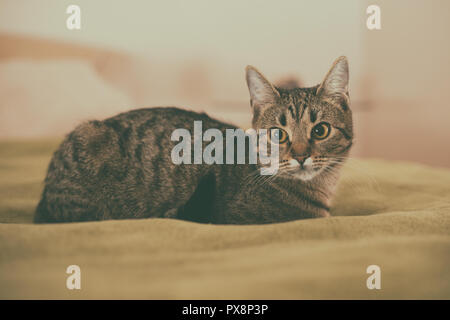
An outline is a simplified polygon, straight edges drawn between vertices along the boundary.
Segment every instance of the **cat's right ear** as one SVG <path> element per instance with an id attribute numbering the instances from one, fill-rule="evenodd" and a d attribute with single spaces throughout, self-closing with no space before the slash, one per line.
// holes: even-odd
<path id="1" fill-rule="evenodd" d="M 343 97 L 348 101 L 348 93 L 349 73 L 348 62 L 346 56 L 342 56 L 336 59 L 331 68 L 327 74 L 325 78 L 318 88 L 316 93 L 329 97 Z"/>
<path id="2" fill-rule="evenodd" d="M 280 96 L 279 92 L 275 88 L 257 69 L 252 66 L 246 66 L 246 79 L 250 95 L 252 108 L 256 108 L 263 107 L 269 105 L 273 105 Z"/>

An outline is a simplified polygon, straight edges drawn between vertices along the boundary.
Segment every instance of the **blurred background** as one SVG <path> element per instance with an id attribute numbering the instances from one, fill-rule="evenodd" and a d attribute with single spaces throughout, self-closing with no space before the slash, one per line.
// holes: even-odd
<path id="1" fill-rule="evenodd" d="M 0 140 L 61 137 L 82 121 L 95 118 L 102 119 L 119 112 L 141 107 L 174 105 L 208 113 L 218 118 L 249 128 L 251 116 L 244 72 L 245 65 L 254 65 L 274 83 L 287 82 L 297 78 L 303 86 L 313 86 L 322 80 L 335 58 L 346 54 L 350 64 L 350 90 L 355 126 L 355 145 L 353 156 L 413 161 L 433 165 L 450 167 L 450 41 L 450 0 L 345 1 L 321 0 L 244 1 L 178 0 L 167 1 L 56 0 L 0 0 Z M 66 28 L 67 6 L 75 4 L 81 8 L 81 30 L 71 30 Z M 366 9 L 372 3 L 381 7 L 381 30 L 368 30 Z"/>

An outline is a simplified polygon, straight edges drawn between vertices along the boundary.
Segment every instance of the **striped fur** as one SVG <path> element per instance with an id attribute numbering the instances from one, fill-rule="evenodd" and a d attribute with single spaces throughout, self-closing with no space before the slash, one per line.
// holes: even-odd
<path id="1" fill-rule="evenodd" d="M 174 129 L 183 128 L 193 132 L 193 121 L 202 120 L 203 129 L 216 128 L 223 131 L 234 126 L 211 118 L 205 114 L 174 108 L 153 108 L 130 111 L 102 121 L 90 121 L 79 126 L 67 136 L 53 156 L 49 165 L 42 196 L 35 213 L 35 223 L 43 223 L 162 217 L 209 223 L 228 224 L 254 224 L 279 222 L 299 219 L 329 216 L 332 195 L 338 178 L 338 170 L 350 150 L 353 138 L 352 119 L 347 91 L 348 79 L 347 59 L 339 58 L 321 84 L 310 88 L 276 88 L 253 67 L 247 68 L 247 81 L 249 85 L 253 115 L 253 125 L 255 129 L 278 127 L 289 133 L 289 142 L 280 146 L 280 168 L 277 174 L 272 176 L 259 176 L 259 165 L 174 165 L 169 157 L 176 142 L 169 140 Z M 320 141 L 312 139 L 311 129 L 320 122 L 328 123 L 331 129 L 329 137 Z M 296 159 L 306 154 L 310 156 L 304 163 L 304 167 L 294 166 Z"/>

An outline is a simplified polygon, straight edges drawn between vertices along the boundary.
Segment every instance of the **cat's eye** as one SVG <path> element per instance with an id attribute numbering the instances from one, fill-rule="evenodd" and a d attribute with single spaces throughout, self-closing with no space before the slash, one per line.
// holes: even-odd
<path id="1" fill-rule="evenodd" d="M 280 128 L 275 127 L 271 127 L 273 128 L 270 128 L 271 141 L 278 141 L 279 144 L 282 144 L 287 142 L 289 137 L 288 133 L 284 130 Z"/>
<path id="2" fill-rule="evenodd" d="M 330 126 L 329 124 L 325 122 L 321 122 L 313 127 L 311 134 L 311 135 L 314 139 L 321 140 L 327 138 L 330 133 Z"/>

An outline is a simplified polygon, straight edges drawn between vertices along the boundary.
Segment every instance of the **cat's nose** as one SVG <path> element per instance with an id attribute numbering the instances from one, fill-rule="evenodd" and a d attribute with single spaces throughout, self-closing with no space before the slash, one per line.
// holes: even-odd
<path id="1" fill-rule="evenodd" d="M 298 155 L 294 158 L 302 165 L 303 165 L 306 159 L 310 157 L 310 155 L 308 154 L 304 154 L 302 155 Z"/>
<path id="2" fill-rule="evenodd" d="M 303 166 L 303 164 L 308 157 L 310 157 L 310 154 L 308 145 L 305 143 L 299 142 L 292 144 L 292 152 L 293 158 L 299 162 L 299 164 Z"/>
<path id="3" fill-rule="evenodd" d="M 297 142 L 292 144 L 292 153 L 296 156 L 300 156 L 307 155 L 309 152 L 309 148 L 307 144 L 305 143 L 299 142 Z"/>

